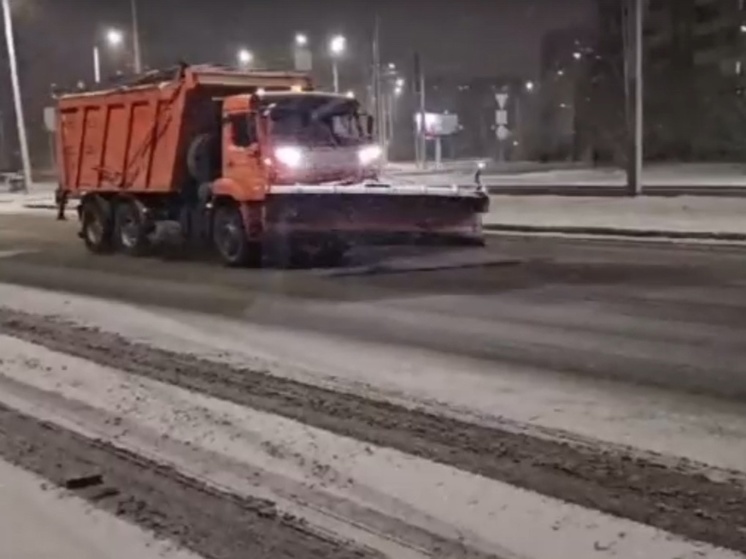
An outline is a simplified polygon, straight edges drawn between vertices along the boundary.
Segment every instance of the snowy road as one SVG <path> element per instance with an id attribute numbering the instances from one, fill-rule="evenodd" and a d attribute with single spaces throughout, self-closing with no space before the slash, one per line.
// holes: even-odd
<path id="1" fill-rule="evenodd" d="M 204 557 L 295 557 L 483 557 L 574 558 L 647 557 L 739 557 L 746 549 L 746 278 L 744 248 L 526 238 L 495 238 L 486 249 L 360 250 L 348 268 L 332 270 L 225 270 L 209 262 L 90 256 L 84 252 L 71 224 L 28 216 L 0 216 L 0 457 L 60 485 L 80 472 L 102 471 L 102 482 L 77 494 Z"/>

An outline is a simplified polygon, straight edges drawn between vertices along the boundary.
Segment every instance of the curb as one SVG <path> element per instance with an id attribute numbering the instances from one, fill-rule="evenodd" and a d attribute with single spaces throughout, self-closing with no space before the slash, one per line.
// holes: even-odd
<path id="1" fill-rule="evenodd" d="M 544 226 L 487 224 L 483 226 L 484 230 L 490 232 L 549 234 L 581 235 L 590 236 L 609 236 L 635 238 L 683 240 L 701 240 L 739 242 L 746 242 L 746 233 L 687 231 L 674 231 L 618 228 L 610 227 Z"/>

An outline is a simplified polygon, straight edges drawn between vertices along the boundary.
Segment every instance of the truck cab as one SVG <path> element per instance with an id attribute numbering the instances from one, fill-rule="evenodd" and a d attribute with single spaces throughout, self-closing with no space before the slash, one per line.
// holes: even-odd
<path id="1" fill-rule="evenodd" d="M 357 100 L 334 94 L 292 90 L 264 92 L 260 90 L 256 93 L 228 97 L 223 101 L 221 142 L 222 162 L 221 178 L 216 182 L 214 192 L 219 195 L 224 192 L 239 200 L 246 201 L 262 201 L 275 187 L 313 185 L 328 183 L 359 183 L 377 178 L 381 154 L 381 148 L 373 142 L 373 120 L 363 113 Z"/>

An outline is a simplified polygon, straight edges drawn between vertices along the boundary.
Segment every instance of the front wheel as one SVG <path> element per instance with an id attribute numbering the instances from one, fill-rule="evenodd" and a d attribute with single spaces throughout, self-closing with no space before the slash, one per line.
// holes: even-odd
<path id="1" fill-rule="evenodd" d="M 239 208 L 234 205 L 226 205 L 216 208 L 213 220 L 213 243 L 222 260 L 227 266 L 236 267 L 251 265 L 258 265 L 261 261 L 261 248 L 259 244 L 248 240 Z"/>

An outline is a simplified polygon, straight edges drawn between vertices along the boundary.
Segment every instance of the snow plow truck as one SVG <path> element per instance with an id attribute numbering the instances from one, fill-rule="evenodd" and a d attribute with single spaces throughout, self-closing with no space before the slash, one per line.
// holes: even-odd
<path id="1" fill-rule="evenodd" d="M 425 236 L 453 236 L 477 243 L 482 241 L 481 214 L 486 211 L 490 200 L 480 186 L 389 184 L 379 179 L 381 150 L 374 140 L 374 123 L 357 101 L 346 96 L 315 91 L 309 77 L 299 72 L 240 71 L 223 67 L 181 65 L 174 69 L 149 72 L 122 85 L 60 95 L 57 99 L 56 149 L 60 178 L 57 194 L 58 218 L 64 219 L 66 205 L 77 200 L 81 239 L 93 253 L 119 251 L 136 256 L 149 252 L 163 228 L 177 232 L 180 242 L 207 245 L 229 266 L 260 264 L 266 251 L 280 247 L 287 257 L 340 259 L 355 242 L 393 242 Z"/>

